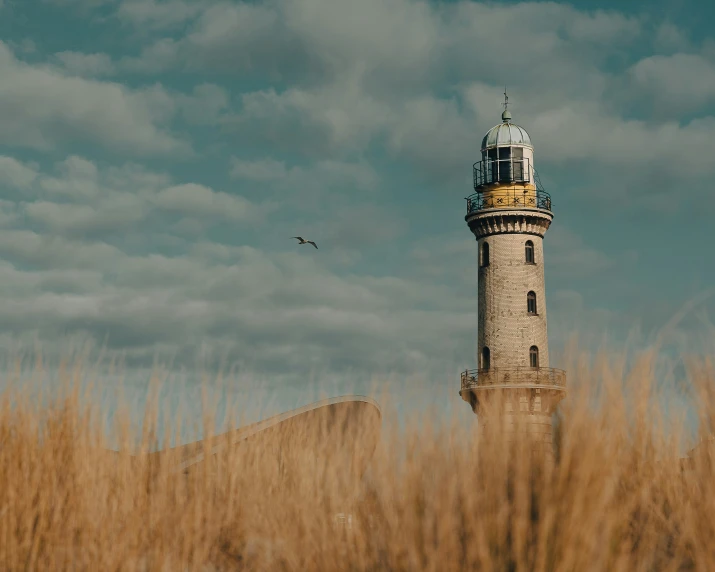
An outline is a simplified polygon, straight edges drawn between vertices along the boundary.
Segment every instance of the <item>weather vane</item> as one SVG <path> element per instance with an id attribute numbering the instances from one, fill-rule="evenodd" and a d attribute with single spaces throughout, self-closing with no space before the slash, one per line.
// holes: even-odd
<path id="1" fill-rule="evenodd" d="M 506 112 L 508 105 L 508 97 L 506 87 L 505 88 L 504 94 L 505 98 L 503 105 Z"/>

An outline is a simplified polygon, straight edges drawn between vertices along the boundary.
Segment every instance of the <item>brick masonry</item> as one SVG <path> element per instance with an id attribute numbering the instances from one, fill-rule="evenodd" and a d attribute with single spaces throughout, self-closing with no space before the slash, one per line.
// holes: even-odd
<path id="1" fill-rule="evenodd" d="M 479 239 L 480 263 L 478 274 L 478 347 L 480 357 L 485 346 L 490 349 L 492 367 L 500 368 L 507 367 L 529 367 L 529 349 L 533 344 L 539 348 L 539 367 L 549 367 L 549 362 L 543 257 L 543 238 L 533 235 L 511 234 L 497 234 Z M 530 315 L 527 311 L 527 294 L 530 290 L 536 293 L 537 315 Z M 535 264 L 525 263 L 525 244 L 528 239 L 534 243 Z M 484 242 L 489 244 L 490 262 L 488 266 L 481 266 L 481 254 Z"/>
<path id="2" fill-rule="evenodd" d="M 479 368 L 484 367 L 481 362 L 482 350 L 486 345 L 490 351 L 490 368 L 530 367 L 529 349 L 535 345 L 539 350 L 539 368 L 550 368 L 547 328 L 543 238 L 552 221 L 552 214 L 546 211 L 493 209 L 479 212 L 467 217 L 468 224 L 477 239 L 479 252 L 478 289 L 478 342 Z M 545 446 L 547 455 L 552 456 L 552 427 L 551 414 L 564 392 L 522 386 L 518 388 L 476 389 L 470 400 L 477 415 L 482 404 L 497 392 L 506 401 L 502 419 L 510 429 L 503 429 L 504 437 L 511 438 L 515 436 L 516 416 L 526 423 L 526 432 Z M 537 315 L 530 315 L 527 308 L 527 295 L 531 290 L 536 294 Z M 529 239 L 534 244 L 534 263 L 526 263 L 526 243 Z M 483 243 L 489 243 L 489 265 L 482 266 Z M 480 425 L 487 432 L 490 421 L 483 415 L 478 415 Z"/>

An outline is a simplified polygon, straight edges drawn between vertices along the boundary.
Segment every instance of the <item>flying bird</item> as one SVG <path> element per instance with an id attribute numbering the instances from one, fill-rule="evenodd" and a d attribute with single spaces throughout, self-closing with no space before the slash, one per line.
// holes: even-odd
<path id="1" fill-rule="evenodd" d="M 297 239 L 300 241 L 299 244 L 312 244 L 317 250 L 318 248 L 315 242 L 307 240 L 304 239 L 304 238 L 297 236 L 295 237 L 291 237 Z"/>

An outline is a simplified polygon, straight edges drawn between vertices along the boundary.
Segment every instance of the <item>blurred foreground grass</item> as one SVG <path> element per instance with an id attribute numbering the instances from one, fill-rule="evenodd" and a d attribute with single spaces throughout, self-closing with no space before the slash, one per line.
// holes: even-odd
<path id="1" fill-rule="evenodd" d="M 11 385 L 0 399 L 0 569 L 5 570 L 461 570 L 579 571 L 594 570 L 715 570 L 715 473 L 706 441 L 684 462 L 684 453 L 712 433 L 715 416 L 715 367 L 712 359 L 688 359 L 688 399 L 691 413 L 698 416 L 700 435 L 687 435 L 682 417 L 669 410 L 654 375 L 656 355 L 646 353 L 626 369 L 625 360 L 602 355 L 593 360 L 574 360 L 569 367 L 570 391 L 560 410 L 558 463 L 552 468 L 518 447 L 479 441 L 475 423 L 467 427 L 425 414 L 399 427 L 389 415 L 361 417 L 348 407 L 233 444 L 226 436 L 210 437 L 211 415 L 206 413 L 203 443 L 149 454 L 156 434 L 156 417 L 148 416 L 141 429 L 139 450 L 127 416 L 116 415 L 114 429 L 120 452 L 109 451 L 101 418 L 81 396 L 70 369 L 66 369 L 67 388 L 47 403 Z M 338 512 L 350 516 L 349 524 L 335 523 Z"/>

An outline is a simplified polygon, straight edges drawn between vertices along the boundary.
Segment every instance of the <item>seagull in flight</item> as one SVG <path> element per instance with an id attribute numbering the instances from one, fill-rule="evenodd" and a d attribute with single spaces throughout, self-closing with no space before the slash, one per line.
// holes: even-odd
<path id="1" fill-rule="evenodd" d="M 317 250 L 318 248 L 315 242 L 309 240 L 305 240 L 305 239 L 299 236 L 295 236 L 297 237 L 291 237 L 297 239 L 300 241 L 299 244 L 312 244 Z"/>

